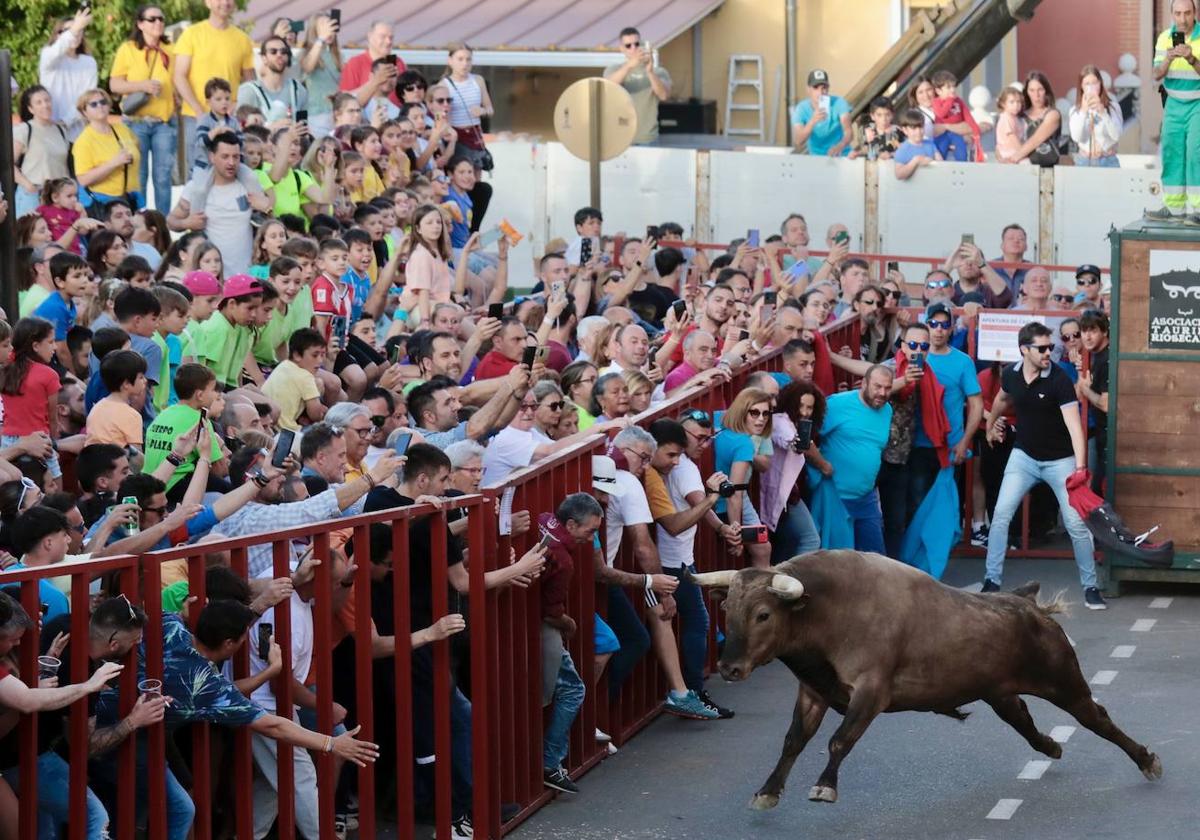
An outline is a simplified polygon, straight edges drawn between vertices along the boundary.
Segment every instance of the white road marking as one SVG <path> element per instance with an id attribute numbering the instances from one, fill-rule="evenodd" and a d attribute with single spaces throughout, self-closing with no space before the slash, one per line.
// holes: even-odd
<path id="1" fill-rule="evenodd" d="M 1076 647 L 1076 644 L 1072 638 L 1068 635 L 1067 634 L 1067 638 L 1069 643 L 1073 648 Z"/>
<path id="2" fill-rule="evenodd" d="M 1019 780 L 1037 780 L 1041 778 L 1045 771 L 1051 766 L 1051 760 L 1029 760 L 1017 777 Z"/>
<path id="3" fill-rule="evenodd" d="M 1120 645 L 1115 647 L 1110 655 L 1111 658 L 1131 658 L 1136 649 L 1136 645 Z"/>
<path id="4" fill-rule="evenodd" d="M 986 819 L 993 820 L 1009 820 L 1024 801 L 1020 799 L 1000 799 L 990 812 L 986 815 Z"/>
<path id="5" fill-rule="evenodd" d="M 1156 597 L 1149 603 L 1149 608 L 1156 609 L 1167 609 L 1173 601 L 1173 597 Z"/>
<path id="6" fill-rule="evenodd" d="M 1117 670 L 1101 670 L 1094 675 L 1090 682 L 1094 685 L 1110 685 L 1118 674 Z"/>
<path id="7" fill-rule="evenodd" d="M 1130 629 L 1131 632 L 1148 632 L 1153 628 L 1157 621 L 1157 619 L 1138 619 L 1133 624 Z"/>
<path id="8" fill-rule="evenodd" d="M 1051 739 L 1060 744 L 1065 744 L 1077 728 L 1073 726 L 1061 725 L 1053 727 L 1049 734 Z"/>

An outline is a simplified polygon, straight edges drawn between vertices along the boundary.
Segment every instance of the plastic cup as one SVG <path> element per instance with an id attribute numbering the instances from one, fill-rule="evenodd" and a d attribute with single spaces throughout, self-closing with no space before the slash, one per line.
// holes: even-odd
<path id="1" fill-rule="evenodd" d="M 46 655 L 38 657 L 39 677 L 56 677 L 62 663 L 58 658 Z"/>
<path id="2" fill-rule="evenodd" d="M 155 679 L 146 679 L 139 682 L 137 686 L 138 692 L 151 698 L 160 698 L 162 695 L 162 681 Z"/>

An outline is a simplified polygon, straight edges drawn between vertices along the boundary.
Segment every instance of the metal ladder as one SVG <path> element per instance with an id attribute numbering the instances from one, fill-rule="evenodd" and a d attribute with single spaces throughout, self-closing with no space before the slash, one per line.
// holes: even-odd
<path id="1" fill-rule="evenodd" d="M 729 55 L 728 86 L 724 122 L 724 136 L 753 136 L 765 143 L 763 76 L 762 56 L 758 55 L 740 54 Z M 753 112 L 757 119 L 757 128 L 733 127 L 734 115 L 738 112 Z M 754 95 L 753 104 L 735 102 L 739 88 L 751 88 Z M 748 69 L 752 71 L 752 76 L 739 76 L 739 69 Z"/>

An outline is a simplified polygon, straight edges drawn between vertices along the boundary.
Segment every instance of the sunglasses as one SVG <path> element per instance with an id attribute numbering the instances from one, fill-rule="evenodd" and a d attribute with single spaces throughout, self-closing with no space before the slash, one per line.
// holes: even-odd
<path id="1" fill-rule="evenodd" d="M 444 175 L 438 175 L 440 176 L 435 176 L 433 180 L 438 183 L 447 183 L 451 180 L 448 176 Z"/>
<path id="2" fill-rule="evenodd" d="M 407 91 L 420 90 L 426 90 L 426 86 L 421 84 L 411 83 L 403 86 L 403 90 Z"/>
<path id="3" fill-rule="evenodd" d="M 948 279 L 942 280 L 926 281 L 926 289 L 939 289 L 949 287 L 952 283 L 952 281 Z"/>
<path id="4" fill-rule="evenodd" d="M 109 102 L 106 100 L 93 100 L 86 103 L 86 107 L 91 108 L 107 107 L 111 107 Z"/>
<path id="5" fill-rule="evenodd" d="M 865 306 L 877 307 L 882 305 L 882 301 L 873 299 L 862 299 L 859 304 Z"/>
<path id="6" fill-rule="evenodd" d="M 1063 295 L 1051 295 L 1050 300 L 1060 303 L 1066 303 L 1068 304 L 1073 302 L 1073 298 L 1071 296 Z"/>
<path id="7" fill-rule="evenodd" d="M 949 321 L 935 320 L 931 320 L 926 325 L 932 329 L 945 330 L 951 330 L 951 324 Z"/>
<path id="8" fill-rule="evenodd" d="M 546 408 L 552 411 L 561 411 L 564 406 L 564 400 L 557 400 L 559 401 L 554 401 L 544 404 L 542 407 Z"/>
<path id="9" fill-rule="evenodd" d="M 166 505 L 159 507 L 147 507 L 141 508 L 143 512 L 155 514 L 161 516 L 165 515 L 167 510 L 167 506 Z"/>
<path id="10" fill-rule="evenodd" d="M 918 350 L 925 351 L 929 350 L 930 346 L 930 342 L 925 342 L 907 341 L 906 343 L 909 349 L 914 351 Z"/>
<path id="11" fill-rule="evenodd" d="M 1077 286 L 1090 286 L 1099 285 L 1100 281 L 1097 279 L 1090 276 L 1077 278 Z"/>
<path id="12" fill-rule="evenodd" d="M 522 403 L 519 407 L 519 411 L 536 411 L 538 405 L 535 403 Z"/>
<path id="13" fill-rule="evenodd" d="M 373 415 L 369 418 L 371 422 L 375 427 L 380 428 L 387 422 L 388 418 L 387 416 L 379 415 Z"/>
<path id="14" fill-rule="evenodd" d="M 448 98 L 435 98 L 431 101 L 438 104 L 449 104 L 451 101 L 451 99 L 447 97 Z"/>
<path id="15" fill-rule="evenodd" d="M 1060 334 L 1063 341 L 1069 341 L 1076 340 L 1080 338 L 1081 334 L 1080 332 L 1074 332 L 1072 333 L 1064 333 Z"/>
<path id="16" fill-rule="evenodd" d="M 683 414 L 680 419 L 681 422 L 690 420 L 706 428 L 710 428 L 712 424 L 709 416 L 705 411 L 694 409 Z"/>
<path id="17" fill-rule="evenodd" d="M 770 413 L 769 409 L 767 410 L 756 409 L 752 408 L 747 411 L 747 415 L 756 419 L 764 417 L 769 415 Z"/>
<path id="18" fill-rule="evenodd" d="M 142 21 L 145 22 L 157 23 L 165 21 L 165 17 L 160 15 L 155 16 L 150 16 L 141 18 Z"/>
<path id="19" fill-rule="evenodd" d="M 287 55 L 290 51 L 286 49 L 276 48 L 269 48 L 265 51 L 267 55 Z"/>
<path id="20" fill-rule="evenodd" d="M 23 501 L 28 491 L 37 489 L 38 485 L 31 479 L 27 477 L 21 477 L 22 489 L 18 499 L 17 512 L 20 513 L 22 509 Z"/>
<path id="21" fill-rule="evenodd" d="M 1028 348 L 1034 350 L 1042 354 L 1049 354 L 1053 349 L 1053 344 L 1031 344 L 1025 346 Z"/>
<path id="22" fill-rule="evenodd" d="M 884 290 L 884 295 L 890 297 L 898 301 L 902 298 L 902 292 L 899 290 Z"/>
<path id="23" fill-rule="evenodd" d="M 641 46 L 640 40 L 634 42 L 624 43 L 621 45 L 623 49 L 629 49 L 636 48 Z"/>

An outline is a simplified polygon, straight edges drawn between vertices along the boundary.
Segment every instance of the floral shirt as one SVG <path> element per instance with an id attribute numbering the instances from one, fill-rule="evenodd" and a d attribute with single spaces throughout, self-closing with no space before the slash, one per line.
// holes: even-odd
<path id="1" fill-rule="evenodd" d="M 172 703 L 166 707 L 165 722 L 169 730 L 193 722 L 205 722 L 234 727 L 250 723 L 267 713 L 239 691 L 234 684 L 221 673 L 217 665 L 204 657 L 195 649 L 190 632 L 178 614 L 165 613 L 162 617 L 163 649 L 163 694 L 172 698 Z M 118 711 L 118 693 L 110 688 L 100 693 L 97 709 L 98 726 L 110 725 L 120 719 Z M 138 681 L 145 678 L 145 641 L 138 647 Z"/>

